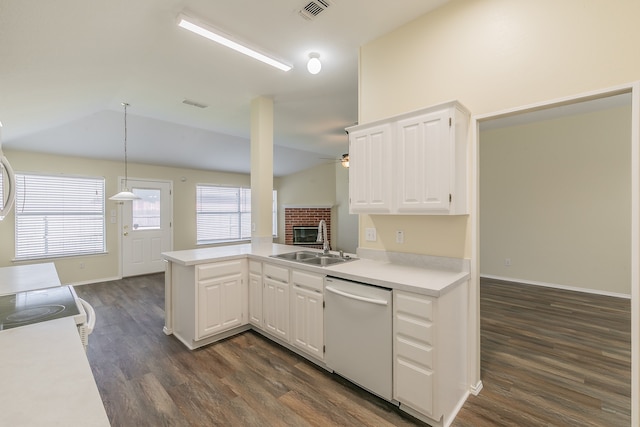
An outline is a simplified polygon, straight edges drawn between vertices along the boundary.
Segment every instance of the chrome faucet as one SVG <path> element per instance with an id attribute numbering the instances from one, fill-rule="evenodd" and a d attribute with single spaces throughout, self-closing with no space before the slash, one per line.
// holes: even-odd
<path id="1" fill-rule="evenodd" d="M 320 220 L 318 228 L 318 232 L 317 243 L 323 242 L 323 252 L 324 254 L 328 254 L 330 249 L 329 242 L 327 235 L 327 228 L 325 220 Z"/>

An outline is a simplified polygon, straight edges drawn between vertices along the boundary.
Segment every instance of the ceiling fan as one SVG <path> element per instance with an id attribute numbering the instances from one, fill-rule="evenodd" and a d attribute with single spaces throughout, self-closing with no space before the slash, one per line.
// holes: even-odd
<path id="1" fill-rule="evenodd" d="M 349 155 L 350 154 L 346 153 L 339 158 L 320 158 L 325 160 L 329 160 L 333 162 L 337 162 L 341 163 L 342 167 L 349 168 Z"/>

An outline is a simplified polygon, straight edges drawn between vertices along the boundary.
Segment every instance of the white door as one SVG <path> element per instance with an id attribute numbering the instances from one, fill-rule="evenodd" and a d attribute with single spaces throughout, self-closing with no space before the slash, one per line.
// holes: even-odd
<path id="1" fill-rule="evenodd" d="M 121 241 L 122 249 L 122 267 L 123 277 L 154 273 L 164 271 L 164 262 L 160 253 L 172 250 L 172 183 L 167 181 L 139 180 L 128 179 L 128 185 L 132 192 L 140 197 L 140 199 L 125 202 L 121 205 L 122 231 Z"/>

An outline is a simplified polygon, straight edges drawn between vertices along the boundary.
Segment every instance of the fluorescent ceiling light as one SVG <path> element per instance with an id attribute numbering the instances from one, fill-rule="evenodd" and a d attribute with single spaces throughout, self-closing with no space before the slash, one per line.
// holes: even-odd
<path id="1" fill-rule="evenodd" d="M 196 24 L 193 19 L 181 14 L 178 17 L 178 26 L 193 32 L 206 38 L 258 60 L 270 65 L 283 71 L 288 71 L 293 67 L 289 65 L 265 55 L 254 50 L 244 45 L 230 39 L 219 30 L 215 29 L 207 24 L 207 29 L 201 24 Z"/>

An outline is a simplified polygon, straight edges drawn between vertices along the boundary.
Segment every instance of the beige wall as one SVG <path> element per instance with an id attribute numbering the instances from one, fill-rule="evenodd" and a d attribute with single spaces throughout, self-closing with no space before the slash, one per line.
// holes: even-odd
<path id="1" fill-rule="evenodd" d="M 392 115 L 456 99 L 468 107 L 473 114 L 483 114 L 631 82 L 640 79 L 640 27 L 636 22 L 640 12 L 640 3 L 636 0 L 619 0 L 613 4 L 601 0 L 529 1 L 497 0 L 453 0 L 442 7 L 362 47 L 360 54 L 359 101 L 359 123 L 365 123 Z M 360 246 L 391 248 L 394 230 L 403 227 L 406 242 L 400 251 L 437 255 L 470 257 L 470 227 L 467 221 L 460 218 L 421 217 L 408 220 L 404 216 L 362 216 L 360 222 Z M 363 241 L 363 229 L 373 223 L 378 230 L 379 241 L 374 244 Z M 409 241 L 410 234 L 417 237 Z"/>
<path id="2" fill-rule="evenodd" d="M 335 165 L 336 179 L 336 208 L 335 206 L 337 224 L 336 228 L 337 232 L 335 248 L 350 253 L 355 253 L 358 245 L 358 215 L 349 213 L 349 173 L 348 169 L 343 167 L 338 161 Z"/>
<path id="3" fill-rule="evenodd" d="M 278 242 L 283 243 L 285 238 L 284 227 L 285 223 L 283 206 L 288 205 L 296 205 L 321 206 L 334 207 L 336 203 L 336 178 L 334 165 L 328 162 L 306 170 L 280 178 L 278 189 L 278 202 L 279 206 L 278 219 Z M 332 226 L 330 240 L 333 244 L 337 230 Z M 335 209 L 332 209 L 332 223 L 335 219 Z"/>
<path id="4" fill-rule="evenodd" d="M 332 207 L 332 223 L 330 240 L 332 249 L 355 253 L 357 245 L 358 225 L 358 215 L 350 215 L 348 211 L 348 170 L 335 162 L 328 162 L 318 166 L 284 177 L 280 178 L 278 189 L 279 205 L 279 235 L 278 242 L 284 243 L 284 205 L 291 205 L 328 206 Z"/>
<path id="5" fill-rule="evenodd" d="M 193 248 L 196 246 L 195 211 L 195 186 L 199 183 L 234 185 L 250 187 L 249 175 L 134 164 L 129 164 L 129 178 L 142 178 L 173 181 L 174 250 Z M 106 195 L 110 196 L 118 191 L 117 184 L 118 177 L 123 175 L 123 166 L 121 162 L 102 161 L 82 158 L 56 156 L 25 152 L 4 150 L 15 172 L 34 172 L 88 176 L 104 176 L 106 181 Z M 120 251 L 118 237 L 118 225 L 107 222 L 107 255 L 60 258 L 55 260 L 56 267 L 62 283 L 82 283 L 119 277 L 119 263 Z M 15 246 L 14 215 L 10 214 L 0 225 L 0 267 L 14 265 Z M 106 200 L 106 210 L 118 209 L 115 201 Z M 82 261 L 84 269 L 79 268 Z"/>
<path id="6" fill-rule="evenodd" d="M 631 165 L 629 161 L 631 154 L 631 106 L 480 132 L 480 274 L 510 279 L 538 282 L 630 295 L 631 251 Z M 511 259 L 511 266 L 505 266 L 505 258 Z"/>
<path id="7" fill-rule="evenodd" d="M 129 178 L 154 179 L 173 182 L 173 250 L 196 248 L 195 200 L 196 196 L 196 184 L 214 184 L 250 187 L 250 175 L 229 173 L 129 163 Z M 327 205 L 336 207 L 342 203 L 336 203 L 337 173 L 334 163 L 327 163 L 287 177 L 273 178 L 274 188 L 278 190 L 279 204 L 279 236 L 284 242 L 284 210 L 281 206 L 288 204 Z M 32 172 L 89 176 L 105 176 L 107 196 L 117 193 L 117 178 L 123 175 L 123 164 L 119 162 L 103 161 L 91 159 L 48 155 L 36 153 L 5 150 L 5 154 L 16 172 Z M 120 250 L 118 236 L 118 224 L 107 223 L 107 255 L 73 257 L 54 259 L 62 283 L 86 283 L 119 277 Z M 14 265 L 15 246 L 14 215 L 10 214 L 5 220 L 0 222 L 0 267 Z M 106 200 L 106 212 L 117 208 L 116 202 Z M 333 227 L 331 242 L 338 243 L 337 233 L 339 228 Z M 334 220 L 339 224 L 341 215 L 334 209 Z M 347 179 L 343 173 L 338 179 Z M 346 180 L 341 186 L 348 187 Z M 355 247 L 355 241 L 350 245 Z M 81 262 L 85 268 L 80 268 Z"/>

